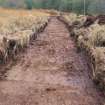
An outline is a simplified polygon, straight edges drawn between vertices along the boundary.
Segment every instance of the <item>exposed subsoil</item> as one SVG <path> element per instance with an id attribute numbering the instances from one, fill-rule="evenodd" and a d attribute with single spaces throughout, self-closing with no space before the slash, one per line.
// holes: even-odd
<path id="1" fill-rule="evenodd" d="M 32 42 L 30 46 L 27 49 L 27 51 L 20 55 L 20 57 L 18 61 L 13 63 L 12 62 L 10 66 L 2 67 L 1 71 L 2 71 L 1 75 L 2 79 L 0 82 L 0 105 L 103 105 L 103 97 L 100 91 L 96 89 L 96 87 L 93 82 L 90 75 L 90 69 L 87 64 L 87 62 L 85 58 L 82 53 L 78 53 L 74 42 L 70 36 L 68 31 L 63 23 L 54 18 L 53 17 L 46 28 L 43 33 L 39 34 L 39 35 L 36 41 Z"/>

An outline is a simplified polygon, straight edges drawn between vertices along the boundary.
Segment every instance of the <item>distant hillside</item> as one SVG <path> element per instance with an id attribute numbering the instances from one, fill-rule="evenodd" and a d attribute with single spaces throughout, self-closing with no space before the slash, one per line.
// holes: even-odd
<path id="1" fill-rule="evenodd" d="M 14 7 L 19 8 L 24 8 L 25 6 L 25 0 L 0 0 L 0 5 L 4 7 L 13 7 L 16 8 Z"/>

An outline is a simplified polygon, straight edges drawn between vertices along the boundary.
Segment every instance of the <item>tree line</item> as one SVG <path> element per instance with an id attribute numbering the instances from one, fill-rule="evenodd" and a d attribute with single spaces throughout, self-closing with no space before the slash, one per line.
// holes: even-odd
<path id="1" fill-rule="evenodd" d="M 5 7 L 20 8 L 32 9 L 35 8 L 51 9 L 55 9 L 60 11 L 64 11 L 68 12 L 71 11 L 79 13 L 83 13 L 84 9 L 84 0 L 0 0 L 0 5 Z M 94 14 L 92 13 L 97 14 L 97 13 L 104 14 L 105 12 L 105 0 L 86 0 L 85 5 L 85 9 L 87 14 Z"/>

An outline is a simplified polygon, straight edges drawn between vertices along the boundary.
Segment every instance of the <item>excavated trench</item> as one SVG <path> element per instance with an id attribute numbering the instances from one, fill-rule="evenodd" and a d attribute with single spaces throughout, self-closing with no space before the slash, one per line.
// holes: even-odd
<path id="1" fill-rule="evenodd" d="M 1 75 L 2 79 L 0 82 L 0 105 L 103 105 L 104 103 L 104 99 L 102 94 L 98 89 L 97 91 L 96 87 L 93 82 L 90 75 L 90 69 L 87 64 L 88 64 L 85 58 L 82 53 L 78 53 L 74 42 L 71 37 L 70 38 L 69 32 L 63 23 L 58 20 L 54 17 L 53 17 L 44 31 L 44 32 L 40 33 L 36 41 L 32 42 L 30 46 L 26 49 L 28 50 L 22 54 L 20 54 L 20 56 L 17 61 L 18 62 L 15 61 L 9 65 L 5 66 L 7 67 L 2 67 L 1 72 L 2 70 Z"/>

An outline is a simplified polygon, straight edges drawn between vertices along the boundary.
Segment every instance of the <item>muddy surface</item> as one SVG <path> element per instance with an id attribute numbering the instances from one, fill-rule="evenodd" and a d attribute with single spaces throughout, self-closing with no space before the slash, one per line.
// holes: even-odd
<path id="1" fill-rule="evenodd" d="M 71 37 L 70 39 L 69 33 L 64 24 L 59 21 L 55 18 L 52 18 L 52 19 L 47 27 L 44 31 L 44 32 L 39 35 L 37 40 L 31 43 L 31 44 L 25 53 L 21 55 L 20 59 L 15 63 L 5 68 L 7 72 L 3 72 L 2 79 L 0 82 L 0 105 L 103 105 L 103 97 L 100 91 L 97 90 L 90 77 L 90 73 L 89 72 L 90 70 L 84 57 L 81 53 L 77 53 L 76 49 L 75 44 L 72 39 Z M 4 67 L 0 70 L 3 71 Z"/>

